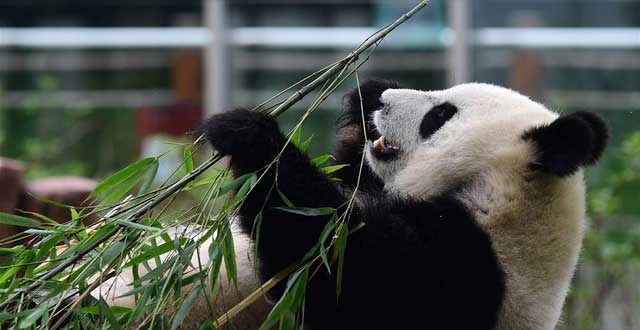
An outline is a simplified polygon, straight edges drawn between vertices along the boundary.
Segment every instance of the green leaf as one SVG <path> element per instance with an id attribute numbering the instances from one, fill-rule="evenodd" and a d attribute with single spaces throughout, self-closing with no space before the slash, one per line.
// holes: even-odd
<path id="1" fill-rule="evenodd" d="M 42 223 L 38 221 L 33 219 L 11 214 L 4 213 L 0 213 L 0 224 L 19 226 L 26 227 L 33 227 L 42 228 Z"/>
<path id="2" fill-rule="evenodd" d="M 295 207 L 293 203 L 276 187 L 277 192 L 282 201 L 283 201 L 288 208 L 293 208 Z"/>
<path id="3" fill-rule="evenodd" d="M 151 280 L 161 278 L 163 273 L 174 263 L 178 256 L 172 256 L 159 265 L 140 277 L 140 278 L 132 283 L 136 284 L 141 284 L 148 280 Z M 119 296 L 122 297 L 134 294 L 131 291 Z"/>
<path id="4" fill-rule="evenodd" d="M 207 321 L 207 322 L 201 325 L 198 330 L 218 330 L 212 321 Z"/>
<path id="5" fill-rule="evenodd" d="M 292 133 L 291 138 L 291 142 L 297 147 L 299 147 L 300 142 L 302 133 L 302 126 L 300 126 Z"/>
<path id="6" fill-rule="evenodd" d="M 328 237 L 332 232 L 335 226 L 335 222 L 333 221 L 329 221 L 323 230 L 320 236 L 319 245 L 319 247 L 321 259 L 326 268 L 328 273 L 331 274 L 330 264 L 329 263 L 326 250 L 325 243 Z"/>
<path id="7" fill-rule="evenodd" d="M 19 329 L 23 329 L 27 328 L 31 326 L 41 318 L 43 314 L 47 311 L 47 307 L 45 305 L 34 310 L 23 319 L 19 324 Z"/>
<path id="8" fill-rule="evenodd" d="M 303 301 L 303 297 L 308 280 L 308 268 L 305 268 L 293 274 L 288 281 L 285 291 L 280 299 L 273 308 L 267 318 L 262 324 L 259 329 L 262 330 L 269 330 L 285 316 L 293 307 L 297 307 L 296 303 Z"/>
<path id="9" fill-rule="evenodd" d="M 257 175 L 256 175 L 252 173 L 252 174 L 243 184 L 237 191 L 234 197 L 228 206 L 228 209 L 233 209 L 241 202 L 242 202 L 255 185 L 257 181 Z"/>
<path id="10" fill-rule="evenodd" d="M 0 322 L 2 322 L 8 320 L 14 319 L 23 314 L 19 313 L 10 313 L 2 311 L 1 313 L 0 311 Z M 25 311 L 21 312 L 24 313 L 24 312 Z"/>
<path id="11" fill-rule="evenodd" d="M 63 233 L 56 233 L 58 234 L 51 235 L 47 237 L 42 239 L 36 246 L 37 253 L 35 259 L 40 260 L 45 256 L 49 254 L 52 249 L 55 250 L 55 246 L 63 239 Z"/>
<path id="12" fill-rule="evenodd" d="M 139 171 L 134 173 L 130 176 L 113 187 L 100 196 L 102 196 L 101 201 L 103 205 L 112 205 L 122 200 L 138 183 L 145 175 L 148 168 L 147 166 Z"/>
<path id="13" fill-rule="evenodd" d="M 349 164 L 341 164 L 337 165 L 332 165 L 321 168 L 321 171 L 326 174 L 329 174 L 337 171 L 345 167 L 349 166 Z"/>
<path id="14" fill-rule="evenodd" d="M 303 152 L 303 153 L 307 152 L 308 149 L 312 140 L 313 139 L 315 134 L 312 134 L 311 136 L 306 139 L 303 143 L 299 145 L 299 150 Z"/>
<path id="15" fill-rule="evenodd" d="M 59 227 L 60 223 L 44 215 L 34 212 L 27 211 L 21 210 L 21 213 L 28 215 L 33 216 L 45 222 L 48 222 Z"/>
<path id="16" fill-rule="evenodd" d="M 123 226 L 149 232 L 156 234 L 162 231 L 162 230 L 157 228 L 148 226 L 138 223 L 133 222 L 123 219 L 115 219 L 114 222 Z"/>
<path id="17" fill-rule="evenodd" d="M 171 329 L 173 330 L 177 329 L 185 318 L 192 307 L 196 301 L 200 293 L 202 286 L 196 286 L 189 294 L 185 300 L 181 304 L 180 308 L 176 314 L 172 323 Z"/>
<path id="18" fill-rule="evenodd" d="M 212 170 L 214 174 L 204 179 L 197 181 L 193 183 L 192 187 L 196 187 L 204 185 L 208 185 L 211 184 L 217 180 L 219 176 L 226 172 L 220 168 L 214 167 L 213 166 Z"/>
<path id="19" fill-rule="evenodd" d="M 127 307 L 119 306 L 114 306 L 116 305 L 109 306 L 107 303 L 107 305 L 111 312 L 115 315 L 119 315 L 129 313 L 133 310 L 132 309 Z M 101 314 L 101 310 L 100 306 L 95 306 L 83 307 L 78 310 L 82 313 L 95 315 L 99 315 Z"/>
<path id="20" fill-rule="evenodd" d="M 257 263 L 259 259 L 259 253 L 258 248 L 260 241 L 261 223 L 262 225 L 263 214 L 261 210 L 255 217 L 251 233 L 251 237 L 255 237 L 254 251 L 255 255 L 254 256 L 254 267 L 256 267 L 259 265 Z"/>
<path id="21" fill-rule="evenodd" d="M 27 193 L 28 195 L 33 198 L 46 204 L 51 205 L 62 208 L 71 208 L 72 206 L 61 203 L 60 202 L 45 198 L 45 197 L 40 196 L 32 194 L 28 192 Z"/>
<path id="22" fill-rule="evenodd" d="M 143 315 L 144 311 L 145 311 L 147 302 L 153 293 L 154 289 L 155 291 L 155 286 L 148 286 L 142 295 L 141 299 L 136 301 L 137 302 L 136 307 L 134 311 L 131 315 L 128 321 L 129 324 L 133 322 Z"/>
<path id="23" fill-rule="evenodd" d="M 119 330 L 121 328 L 115 316 L 112 312 L 110 308 L 103 298 L 99 298 L 98 305 L 100 309 L 102 316 L 104 316 L 107 320 L 111 327 L 111 329 Z"/>
<path id="24" fill-rule="evenodd" d="M 23 246 L 14 246 L 16 247 L 8 248 L 1 248 L 0 246 L 0 257 L 12 256 L 15 255 L 22 253 L 25 249 L 25 247 Z"/>
<path id="25" fill-rule="evenodd" d="M 131 290 L 126 292 L 123 294 L 118 296 L 117 298 L 120 298 L 134 295 L 142 293 L 146 293 L 149 289 L 153 290 L 155 288 L 159 285 L 156 281 L 152 283 L 147 285 L 135 287 L 135 288 Z"/>
<path id="26" fill-rule="evenodd" d="M 344 257 L 346 248 L 348 232 L 347 226 L 343 223 L 338 230 L 337 237 L 334 246 L 334 256 L 336 256 L 338 261 L 338 265 L 336 285 L 336 292 L 338 297 L 340 296 L 342 285 L 342 280 L 344 261 Z"/>
<path id="27" fill-rule="evenodd" d="M 87 199 L 91 199 L 104 193 L 111 189 L 137 173 L 144 171 L 152 164 L 158 159 L 151 156 L 151 158 L 146 158 L 138 161 L 113 174 L 100 182 L 89 196 Z"/>
<path id="28" fill-rule="evenodd" d="M 307 216 L 318 216 L 327 215 L 335 212 L 337 210 L 329 207 L 315 208 L 293 207 L 294 208 L 275 207 L 275 209 L 291 213 Z"/>
<path id="29" fill-rule="evenodd" d="M 79 215 L 77 211 L 74 207 L 72 207 L 68 210 L 70 210 L 71 220 L 75 220 L 79 219 Z"/>
<path id="30" fill-rule="evenodd" d="M 148 250 L 132 259 L 122 267 L 129 267 L 160 256 L 164 254 L 174 250 L 174 246 L 173 241 L 169 243 L 165 243 L 161 245 L 152 248 L 152 249 Z"/>
<path id="31" fill-rule="evenodd" d="M 212 289 L 212 296 L 216 296 L 217 285 L 215 285 L 219 275 L 223 258 L 221 252 L 222 247 L 218 246 L 218 244 L 214 243 L 210 245 L 209 250 L 210 260 L 212 260 L 211 270 L 209 276 L 210 286 Z"/>
<path id="32" fill-rule="evenodd" d="M 237 286 L 238 271 L 237 268 L 235 250 L 233 236 L 231 229 L 229 225 L 225 226 L 227 230 L 224 236 L 223 247 L 222 251 L 223 253 L 224 262 L 227 273 L 228 278 Z"/>
<path id="33" fill-rule="evenodd" d="M 325 163 L 330 159 L 333 157 L 330 155 L 322 155 L 311 159 L 311 163 L 316 166 L 319 166 Z"/>
<path id="34" fill-rule="evenodd" d="M 247 173 L 225 184 L 220 190 L 220 195 L 222 195 L 230 191 L 235 190 L 242 186 L 248 179 L 256 175 L 253 173 Z"/>
<path id="35" fill-rule="evenodd" d="M 188 174 L 193 171 L 194 165 L 192 155 L 192 150 L 190 146 L 186 146 L 183 151 L 185 166 L 185 170 L 187 174 Z"/>
<path id="36" fill-rule="evenodd" d="M 158 159 L 154 159 L 154 161 L 148 169 L 144 176 L 144 178 L 141 187 L 139 191 L 139 195 L 141 195 L 146 194 L 149 190 L 155 179 L 158 171 L 159 166 L 159 162 Z"/>

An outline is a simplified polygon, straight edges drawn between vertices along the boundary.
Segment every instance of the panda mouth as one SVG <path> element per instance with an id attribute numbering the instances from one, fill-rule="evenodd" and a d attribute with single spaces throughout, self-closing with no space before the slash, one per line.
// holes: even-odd
<path id="1" fill-rule="evenodd" d="M 382 135 L 379 138 L 372 142 L 371 149 L 372 155 L 381 160 L 386 161 L 391 160 L 397 157 L 400 150 L 397 144 L 391 142 Z"/>

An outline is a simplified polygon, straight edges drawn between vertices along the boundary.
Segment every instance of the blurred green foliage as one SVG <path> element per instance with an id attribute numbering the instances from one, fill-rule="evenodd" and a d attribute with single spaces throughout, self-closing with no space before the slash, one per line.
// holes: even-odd
<path id="1" fill-rule="evenodd" d="M 621 306 L 628 309 L 618 321 L 620 326 L 631 329 L 640 322 L 635 316 L 640 309 L 640 292 L 637 281 L 640 271 L 640 145 L 640 131 L 632 111 L 610 111 L 602 113 L 612 128 L 611 144 L 599 165 L 587 172 L 589 219 L 580 263 L 566 305 L 560 329 L 601 329 L 605 324 L 605 305 L 611 305 L 611 297 L 615 298 L 612 306 Z M 77 175 L 91 177 L 101 177 L 132 162 L 137 156 L 134 116 L 134 110 L 121 108 L 98 108 L 88 105 L 71 108 L 64 107 L 43 96 L 34 96 L 26 101 L 21 108 L 0 108 L 0 156 L 18 159 L 26 162 L 29 178 L 57 175 Z M 316 112 L 305 124 L 305 140 L 313 133 L 313 142 L 308 150 L 312 157 L 330 152 L 335 139 L 335 125 L 339 111 L 327 111 Z M 54 91 L 60 88 L 55 78 L 43 74 L 37 80 L 37 87 L 41 92 Z M 301 110 L 293 110 L 279 118 L 284 132 L 293 129 Z M 554 108 L 570 108 L 566 105 Z M 191 196 L 196 201 L 199 196 Z"/>
<path id="2" fill-rule="evenodd" d="M 640 199 L 638 195 L 640 191 L 640 130 L 626 137 L 620 145 L 614 146 L 600 179 L 588 193 L 589 221 L 579 267 L 566 305 L 563 329 L 602 329 L 605 324 L 605 304 L 611 304 L 609 308 L 623 308 L 618 326 L 633 329 L 640 320 L 634 319 L 640 310 L 640 291 L 637 280 L 640 269 Z"/>
<path id="3" fill-rule="evenodd" d="M 58 82 L 53 78 L 43 74 L 37 82 L 39 93 L 25 101 L 21 108 L 9 108 L 3 107 L 0 116 L 0 156 L 18 159 L 25 162 L 28 176 L 34 178 L 55 175 L 77 175 L 91 177 L 102 176 L 129 163 L 136 158 L 135 132 L 133 120 L 134 113 L 131 109 L 115 108 L 97 108 L 87 105 L 70 108 L 57 104 L 46 97 L 46 92 L 58 90 Z"/>

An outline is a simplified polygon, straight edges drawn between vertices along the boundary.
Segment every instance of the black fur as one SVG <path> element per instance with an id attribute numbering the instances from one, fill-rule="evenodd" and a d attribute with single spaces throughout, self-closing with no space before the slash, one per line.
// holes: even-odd
<path id="1" fill-rule="evenodd" d="M 560 117 L 550 124 L 534 128 L 528 131 L 523 135 L 524 139 L 534 142 L 537 150 L 537 160 L 529 166 L 532 170 L 546 172 L 561 176 L 567 176 L 573 174 L 582 166 L 591 165 L 595 163 L 601 155 L 608 141 L 608 131 L 606 123 L 598 115 L 588 112 L 576 112 Z"/>
<path id="2" fill-rule="evenodd" d="M 382 107 L 380 97 L 385 90 L 400 88 L 400 84 L 394 81 L 379 79 L 370 79 L 360 85 L 360 90 L 354 88 L 343 97 L 343 110 L 339 122 L 337 145 L 334 154 L 336 164 L 347 164 L 351 165 L 336 173 L 336 177 L 348 185 L 353 187 L 356 185 L 359 172 L 359 166 L 362 159 L 362 153 L 365 142 L 363 130 L 363 112 L 367 133 L 367 138 L 372 141 L 379 137 L 379 133 L 371 126 L 371 114 Z M 381 189 L 382 183 L 369 168 L 365 167 L 362 174 L 360 189 L 377 191 Z M 361 102 L 360 94 L 362 94 L 362 107 Z"/>
<path id="3" fill-rule="evenodd" d="M 457 107 L 447 102 L 436 106 L 426 113 L 420 125 L 419 131 L 422 138 L 426 140 L 445 124 L 449 120 L 455 115 L 458 111 Z"/>
<path id="4" fill-rule="evenodd" d="M 499 266 L 489 238 L 460 203 L 447 193 L 428 202 L 394 198 L 379 190 L 359 191 L 359 201 L 349 223 L 351 228 L 362 222 L 365 226 L 348 236 L 341 296 L 336 298 L 335 268 L 330 275 L 323 267 L 313 277 L 307 289 L 305 322 L 311 329 L 493 329 L 504 294 L 504 274 Z M 279 161 L 258 184 L 240 209 L 241 225 L 246 232 L 251 231 L 257 212 L 263 212 L 259 246 L 260 276 L 264 281 L 288 265 L 300 259 L 317 241 L 329 217 L 306 217 L 274 209 L 285 205 L 273 188 L 274 172 L 278 171 L 278 188 L 298 207 L 341 207 L 350 197 L 352 186 L 348 183 L 340 185 L 320 172 L 301 151 L 289 145 Z M 235 176 L 264 168 L 284 145 L 285 138 L 271 117 L 245 110 L 236 110 L 214 116 L 203 125 L 213 147 L 231 156 L 231 163 Z M 273 292 L 276 297 L 283 292 L 280 286 Z M 352 149 L 363 148 L 358 141 Z"/>
<path id="5" fill-rule="evenodd" d="M 400 84 L 396 81 L 380 79 L 369 79 L 360 85 L 359 89 L 355 88 L 348 92 L 344 97 L 344 110 L 341 119 L 341 127 L 354 125 L 362 127 L 362 112 L 364 112 L 365 118 L 365 122 L 369 123 L 371 113 L 381 108 L 382 104 L 380 101 L 381 94 L 388 89 L 396 89 L 400 88 Z M 371 140 L 375 139 L 377 133 L 371 129 Z M 361 103 L 360 93 L 362 96 L 362 108 Z"/>

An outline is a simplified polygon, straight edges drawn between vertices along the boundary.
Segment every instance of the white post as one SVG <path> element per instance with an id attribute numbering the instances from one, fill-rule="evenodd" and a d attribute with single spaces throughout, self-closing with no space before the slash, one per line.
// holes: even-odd
<path id="1" fill-rule="evenodd" d="M 448 16 L 449 26 L 454 36 L 453 41 L 448 50 L 448 77 L 450 86 L 470 81 L 469 43 L 469 23 L 470 5 L 468 0 L 447 0 L 448 8 Z"/>
<path id="2" fill-rule="evenodd" d="M 220 112 L 224 110 L 228 107 L 228 98 L 229 56 L 228 58 L 229 36 L 226 24 L 227 12 L 227 5 L 226 0 L 203 0 L 205 25 L 210 34 L 210 38 L 209 43 L 204 53 L 205 61 L 204 88 L 205 114 L 208 116 L 216 112 Z"/>

